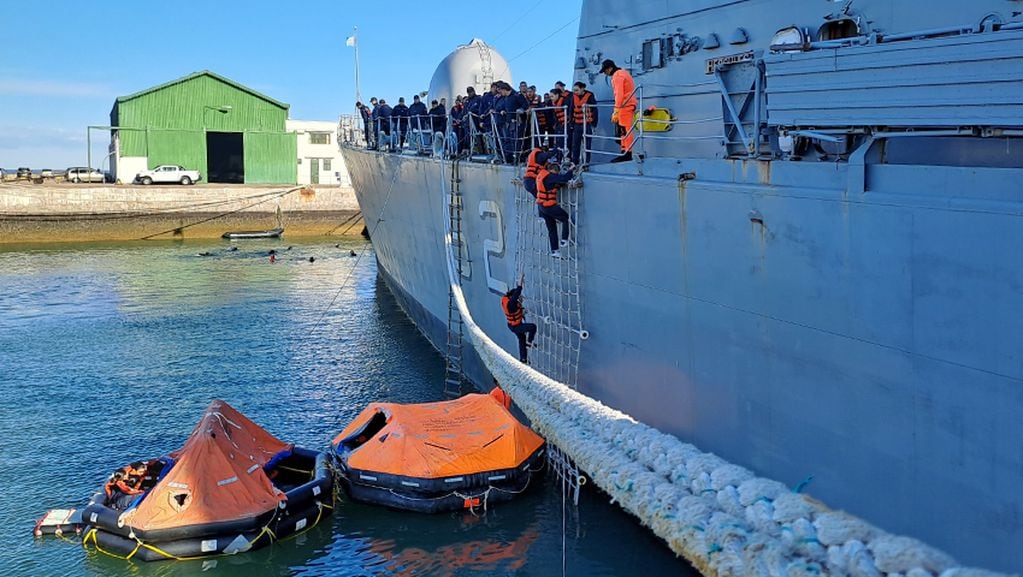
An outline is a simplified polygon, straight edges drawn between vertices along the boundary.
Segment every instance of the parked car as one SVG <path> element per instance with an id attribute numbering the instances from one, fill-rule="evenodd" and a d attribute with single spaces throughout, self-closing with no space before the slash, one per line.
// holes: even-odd
<path id="1" fill-rule="evenodd" d="M 32 179 L 32 172 L 30 168 L 26 167 L 18 167 L 16 177 L 18 179 Z"/>
<path id="2" fill-rule="evenodd" d="M 53 178 L 54 174 L 53 170 L 48 168 L 41 169 L 40 176 L 42 178 Z"/>
<path id="3" fill-rule="evenodd" d="M 143 171 L 136 176 L 135 181 L 145 185 L 149 185 L 155 183 L 180 183 L 184 185 L 193 184 L 201 179 L 201 174 L 197 171 L 193 170 L 189 170 L 177 165 L 161 165 L 151 170 Z"/>
<path id="4" fill-rule="evenodd" d="M 105 177 L 104 173 L 97 169 L 90 169 L 86 167 L 72 167 L 67 169 L 65 176 L 66 180 L 74 183 L 85 182 L 97 182 L 101 183 L 105 181 Z"/>

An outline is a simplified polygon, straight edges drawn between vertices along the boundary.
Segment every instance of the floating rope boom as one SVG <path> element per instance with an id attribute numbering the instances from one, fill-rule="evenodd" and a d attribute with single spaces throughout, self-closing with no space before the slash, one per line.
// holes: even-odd
<path id="1" fill-rule="evenodd" d="M 892 535 L 846 513 L 833 511 L 819 502 L 776 481 L 757 477 L 750 471 L 639 422 L 530 368 L 498 346 L 474 321 L 458 281 L 449 219 L 444 218 L 446 257 L 450 287 L 468 335 L 487 368 L 549 442 L 563 450 L 601 488 L 707 577 L 815 577 L 826 575 L 913 577 L 994 577 L 1000 574 L 983 570 L 962 568 L 948 555 L 912 538 Z M 450 191 L 444 189 L 444 208 L 451 203 Z"/>

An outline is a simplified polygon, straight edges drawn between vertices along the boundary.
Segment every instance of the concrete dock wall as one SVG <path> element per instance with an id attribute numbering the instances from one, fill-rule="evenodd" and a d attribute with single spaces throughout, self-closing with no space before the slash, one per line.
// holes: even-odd
<path id="1" fill-rule="evenodd" d="M 71 242 L 101 240 L 132 240 L 154 235 L 158 238 L 215 238 L 230 230 L 262 230 L 276 227 L 278 206 L 286 236 L 358 235 L 362 230 L 361 217 L 354 192 L 350 187 L 320 186 L 138 186 L 0 183 L 0 243 L 47 242 Z"/>

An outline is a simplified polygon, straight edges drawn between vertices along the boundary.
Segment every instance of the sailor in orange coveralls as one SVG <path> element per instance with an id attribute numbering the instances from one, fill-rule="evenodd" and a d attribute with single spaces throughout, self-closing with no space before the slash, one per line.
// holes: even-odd
<path id="1" fill-rule="evenodd" d="M 617 67 L 613 60 L 608 59 L 603 61 L 600 72 L 610 77 L 614 95 L 614 107 L 611 121 L 617 126 L 616 130 L 621 136 L 621 155 L 615 158 L 610 162 L 623 162 L 632 160 L 632 149 L 634 141 L 634 136 L 631 132 L 637 106 L 637 100 L 635 94 L 635 83 L 628 71 Z"/>

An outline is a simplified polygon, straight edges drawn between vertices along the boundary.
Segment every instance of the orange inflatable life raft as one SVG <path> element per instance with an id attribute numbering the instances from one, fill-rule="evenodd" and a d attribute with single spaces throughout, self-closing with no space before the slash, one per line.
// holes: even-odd
<path id="1" fill-rule="evenodd" d="M 372 403 L 333 440 L 334 454 L 340 473 L 339 482 L 353 500 L 413 511 L 435 512 L 481 507 L 507 500 L 524 491 L 543 468 L 545 441 L 515 418 L 500 399 L 484 394 L 470 394 L 455 400 L 420 404 Z"/>
<path id="2" fill-rule="evenodd" d="M 156 475 L 142 479 L 141 494 L 110 494 L 106 491 L 97 492 L 82 513 L 82 523 L 86 524 L 82 545 L 117 557 L 147 561 L 168 559 L 181 560 L 245 552 L 307 529 L 329 515 L 333 507 L 333 481 L 327 454 L 304 449 L 281 441 L 223 401 L 215 401 L 209 405 L 182 448 L 150 462 L 148 470 Z"/>

